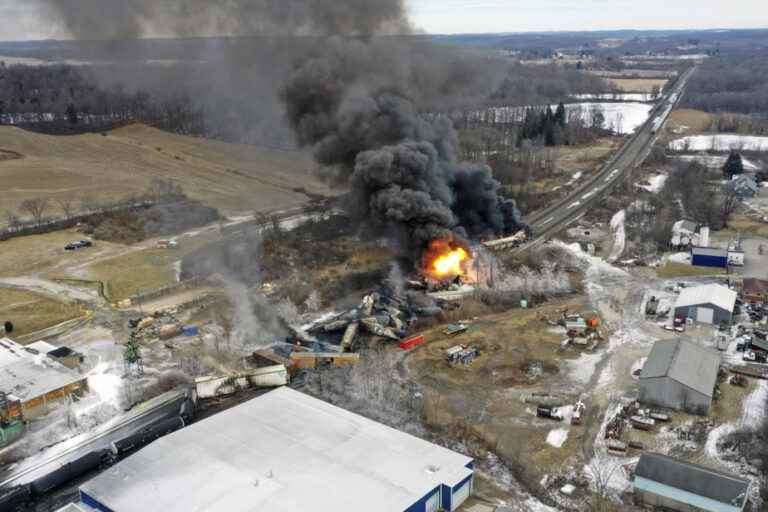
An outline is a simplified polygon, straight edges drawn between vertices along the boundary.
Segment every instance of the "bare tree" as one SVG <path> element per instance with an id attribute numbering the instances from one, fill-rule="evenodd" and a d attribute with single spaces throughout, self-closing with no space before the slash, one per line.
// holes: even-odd
<path id="1" fill-rule="evenodd" d="M 56 202 L 66 219 L 70 219 L 73 214 L 75 209 L 73 200 L 68 198 L 59 198 Z"/>
<path id="2" fill-rule="evenodd" d="M 19 209 L 21 212 L 31 215 L 38 226 L 40 226 L 44 215 L 49 205 L 48 199 L 44 198 L 33 198 L 25 200 L 20 204 Z"/>
<path id="3" fill-rule="evenodd" d="M 615 509 L 611 500 L 610 493 L 610 484 L 614 475 L 619 468 L 617 464 L 611 462 L 605 457 L 596 454 L 590 463 L 587 468 L 587 475 L 592 484 L 592 490 L 591 494 L 587 499 L 587 503 L 589 512 L 611 512 Z"/>
<path id="4" fill-rule="evenodd" d="M 95 198 L 90 196 L 86 196 L 80 199 L 80 212 L 88 214 L 89 213 L 96 213 L 102 211 L 104 208 L 104 204 L 103 204 Z"/>
<path id="5" fill-rule="evenodd" d="M 11 230 L 16 230 L 20 226 L 21 222 L 19 218 L 15 213 L 10 210 L 6 210 L 5 214 L 8 227 Z"/>
<path id="6" fill-rule="evenodd" d="M 724 189 L 722 197 L 722 220 L 723 226 L 727 226 L 731 215 L 734 213 L 739 203 L 739 199 L 734 187 L 729 184 Z"/>

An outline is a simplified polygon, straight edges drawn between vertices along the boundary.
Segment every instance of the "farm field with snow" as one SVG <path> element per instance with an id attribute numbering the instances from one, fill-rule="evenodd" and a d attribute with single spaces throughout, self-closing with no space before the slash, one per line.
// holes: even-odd
<path id="1" fill-rule="evenodd" d="M 689 151 L 706 151 L 727 152 L 732 150 L 762 152 L 768 152 L 768 137 L 764 136 L 755 136 L 724 134 L 718 134 L 716 135 L 701 135 L 689 136 L 677 139 L 669 143 L 669 149 L 682 152 Z"/>

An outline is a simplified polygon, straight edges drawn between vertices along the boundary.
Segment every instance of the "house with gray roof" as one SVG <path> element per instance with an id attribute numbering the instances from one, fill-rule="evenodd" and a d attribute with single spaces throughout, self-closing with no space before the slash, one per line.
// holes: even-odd
<path id="1" fill-rule="evenodd" d="M 684 512 L 743 512 L 748 502 L 751 484 L 749 480 L 701 466 L 687 463 L 661 454 L 647 452 L 642 454 L 634 472 L 633 487 L 636 502 L 641 505 L 656 507 L 660 509 Z"/>
<path id="2" fill-rule="evenodd" d="M 712 401 L 722 356 L 716 351 L 702 347 L 691 341 L 680 338 L 675 340 L 659 341 L 655 343 L 640 375 L 639 401 L 644 404 L 689 412 L 693 414 L 707 415 Z"/>
<path id="3" fill-rule="evenodd" d="M 758 193 L 760 188 L 756 181 L 752 176 L 746 175 L 739 175 L 727 184 L 727 187 L 735 192 L 736 196 L 741 199 L 754 198 Z"/>

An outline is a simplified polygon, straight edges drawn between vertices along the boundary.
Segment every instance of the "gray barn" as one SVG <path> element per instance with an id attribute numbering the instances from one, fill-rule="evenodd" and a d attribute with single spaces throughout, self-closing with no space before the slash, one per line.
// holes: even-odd
<path id="1" fill-rule="evenodd" d="M 750 481 L 737 476 L 719 472 L 709 468 L 688 463 L 655 453 L 645 452 L 641 457 L 636 467 L 633 480 L 635 499 L 637 503 L 679 512 L 742 512 L 747 505 L 750 492 Z"/>
<path id="2" fill-rule="evenodd" d="M 704 348 L 688 340 L 676 339 L 676 340 L 656 342 L 643 368 L 640 378 L 640 389 L 639 398 L 640 402 L 654 406 L 686 411 L 693 414 L 707 415 L 713 398 L 721 357 L 718 352 Z"/>
<path id="3" fill-rule="evenodd" d="M 675 304 L 675 317 L 689 318 L 697 322 L 718 325 L 723 322 L 731 323 L 738 293 L 722 285 L 711 284 L 684 289 Z"/>

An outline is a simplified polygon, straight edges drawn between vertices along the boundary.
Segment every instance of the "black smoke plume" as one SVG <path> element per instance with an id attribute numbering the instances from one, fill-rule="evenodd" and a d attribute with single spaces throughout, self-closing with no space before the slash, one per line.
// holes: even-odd
<path id="1" fill-rule="evenodd" d="M 75 40 L 113 40 L 115 53 L 130 59 L 134 46 L 125 39 L 158 36 L 278 36 L 278 44 L 290 47 L 258 54 L 249 50 L 261 42 L 253 39 L 241 47 L 219 39 L 202 53 L 203 63 L 220 50 L 225 57 L 193 74 L 182 72 L 176 79 L 162 75 L 161 83 L 168 88 L 184 84 L 212 117 L 219 116 L 218 133 L 227 134 L 229 125 L 244 133 L 255 123 L 278 131 L 270 105 L 278 83 L 285 83 L 281 93 L 289 123 L 300 145 L 312 147 L 318 162 L 337 171 L 336 179 L 351 186 L 351 209 L 357 218 L 394 231 L 416 256 L 436 237 L 484 238 L 511 233 L 522 225 L 514 203 L 499 196 L 499 186 L 486 165 L 460 163 L 457 157 L 457 136 L 449 119 L 424 111 L 437 112 L 455 102 L 484 95 L 495 88 L 494 62 L 471 57 L 457 50 L 438 47 L 419 37 L 406 38 L 376 37 L 384 33 L 406 33 L 411 29 L 402 0 L 192 0 L 35 0 L 50 21 L 62 24 Z M 285 64 L 287 55 L 300 62 L 292 72 Z M 147 79 L 140 73 L 130 73 L 134 78 L 118 75 L 118 80 Z M 315 48 L 315 55 L 305 56 L 308 48 Z"/>
<path id="2" fill-rule="evenodd" d="M 399 33 L 408 30 L 403 0 L 228 0 L 224 1 L 206 0 L 30 0 L 44 9 L 42 14 L 63 28 L 77 40 L 117 40 L 150 37 L 252 36 L 335 35 L 370 35 L 386 30 Z"/>
<path id="3" fill-rule="evenodd" d="M 499 185 L 486 165 L 460 162 L 457 157 L 458 135 L 447 117 L 419 112 L 408 91 L 407 78 L 410 74 L 396 71 L 403 63 L 388 66 L 388 43 L 339 40 L 327 51 L 306 60 L 298 67 L 282 93 L 289 119 L 300 144 L 313 147 L 316 160 L 321 164 L 336 169 L 336 180 L 351 185 L 350 208 L 355 217 L 392 230 L 417 257 L 435 238 L 480 239 L 505 235 L 522 228 L 520 215 L 513 201 L 499 195 Z"/>

